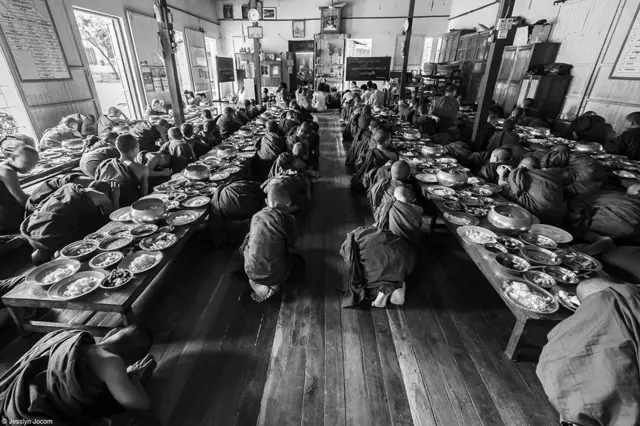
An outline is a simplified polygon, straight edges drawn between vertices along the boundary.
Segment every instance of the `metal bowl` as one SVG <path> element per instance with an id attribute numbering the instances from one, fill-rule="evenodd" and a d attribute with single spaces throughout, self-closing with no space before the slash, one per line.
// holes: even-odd
<path id="1" fill-rule="evenodd" d="M 488 243 L 484 244 L 483 248 L 487 251 L 493 254 L 509 254 L 509 250 L 504 246 L 503 245 L 496 242 L 497 243 Z"/>
<path id="2" fill-rule="evenodd" d="M 192 180 L 200 181 L 204 180 L 208 180 L 210 176 L 210 172 L 207 166 L 203 164 L 190 164 L 183 170 L 183 174 L 187 179 Z"/>
<path id="3" fill-rule="evenodd" d="M 581 142 L 576 145 L 575 148 L 576 151 L 586 153 L 595 153 L 603 151 L 603 148 L 601 144 L 596 142 Z"/>
<path id="4" fill-rule="evenodd" d="M 444 147 L 441 145 L 436 144 L 432 143 L 426 143 L 422 146 L 421 151 L 421 153 L 426 156 L 431 156 L 442 155 L 444 151 Z"/>
<path id="5" fill-rule="evenodd" d="M 521 257 L 512 254 L 502 253 L 497 254 L 495 259 L 498 264 L 500 268 L 509 273 L 514 274 L 521 274 L 527 271 L 531 268 L 531 264 L 525 259 Z M 522 266 L 520 267 L 516 267 L 516 264 Z"/>
<path id="6" fill-rule="evenodd" d="M 80 241 L 77 241 L 66 246 L 60 251 L 60 255 L 65 258 L 79 260 L 85 259 L 95 252 L 98 248 L 98 242 L 94 240 L 84 240 Z"/>
<path id="7" fill-rule="evenodd" d="M 218 158 L 224 159 L 225 158 L 232 158 L 236 156 L 238 152 L 236 147 L 232 145 L 226 144 L 221 144 L 216 148 L 217 150 L 217 154 Z"/>
<path id="8" fill-rule="evenodd" d="M 560 257 L 554 252 L 549 250 L 534 246 L 525 246 L 520 249 L 521 256 L 530 262 L 534 264 L 542 265 L 547 266 L 554 266 L 559 265 L 562 261 Z"/>
<path id="9" fill-rule="evenodd" d="M 550 134 L 550 130 L 546 128 L 544 128 L 536 127 L 531 130 L 531 134 L 534 136 L 543 137 L 548 137 Z"/>
<path id="10" fill-rule="evenodd" d="M 523 278 L 530 283 L 537 286 L 541 287 L 545 289 L 549 289 L 555 285 L 556 283 L 555 279 L 550 275 L 544 272 L 536 270 L 530 270 L 523 273 Z"/>
<path id="11" fill-rule="evenodd" d="M 166 206 L 162 200 L 154 198 L 150 198 L 146 199 L 142 199 L 137 201 L 131 206 L 130 215 L 134 222 L 139 223 L 153 223 L 164 219 L 167 214 L 167 210 Z"/>
<path id="12" fill-rule="evenodd" d="M 409 140 L 419 140 L 421 136 L 420 132 L 418 130 L 414 129 L 408 129 L 404 130 L 403 135 L 404 139 Z"/>
<path id="13" fill-rule="evenodd" d="M 530 213 L 523 208 L 512 204 L 503 204 L 495 207 L 488 213 L 488 219 L 491 224 L 498 229 L 511 232 L 518 231 L 520 232 L 528 230 L 532 224 L 532 218 Z"/>
<path id="14" fill-rule="evenodd" d="M 570 285 L 574 285 L 580 283 L 580 279 L 577 272 L 573 269 L 561 266 L 548 266 L 543 268 L 543 271 L 554 278 L 558 284 Z"/>
<path id="15" fill-rule="evenodd" d="M 122 234 L 120 235 L 107 237 L 98 244 L 98 249 L 102 251 L 115 251 L 120 250 L 132 243 L 133 239 L 130 235 Z"/>
<path id="16" fill-rule="evenodd" d="M 239 135 L 243 137 L 252 137 L 254 133 L 252 129 L 248 127 L 244 126 L 245 127 L 241 127 L 239 131 Z"/>
<path id="17" fill-rule="evenodd" d="M 446 169 L 440 170 L 436 176 L 438 183 L 444 186 L 454 188 L 459 188 L 467 185 L 467 181 L 468 177 L 467 172 L 459 168 L 453 168 L 451 169 Z"/>

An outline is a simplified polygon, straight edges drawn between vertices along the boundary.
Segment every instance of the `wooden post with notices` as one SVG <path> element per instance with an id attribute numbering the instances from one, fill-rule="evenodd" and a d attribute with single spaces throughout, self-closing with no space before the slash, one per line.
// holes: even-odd
<path id="1" fill-rule="evenodd" d="M 516 0 L 501 0 L 496 21 L 496 29 L 493 34 L 494 40 L 491 44 L 489 50 L 486 68 L 480 86 L 478 96 L 479 101 L 472 137 L 472 147 L 476 150 L 480 148 L 487 131 L 488 125 L 487 121 L 489 113 L 489 109 L 492 105 L 493 95 L 499 72 L 505 47 L 513 44 L 516 29 L 514 28 L 499 30 L 498 25 L 501 19 L 510 18 Z"/>
<path id="2" fill-rule="evenodd" d="M 405 40 L 403 50 L 403 64 L 401 73 L 399 93 L 399 99 L 402 99 L 406 83 L 406 77 L 408 65 L 410 47 L 410 43 L 412 34 L 413 21 L 415 6 L 415 0 L 410 0 L 410 2 L 407 20 L 405 24 Z"/>
<path id="3" fill-rule="evenodd" d="M 165 65 L 171 100 L 174 120 L 174 126 L 179 127 L 184 121 L 184 107 L 180 91 L 180 86 L 174 52 L 174 43 L 172 15 L 167 5 L 166 0 L 154 0 L 154 11 L 158 27 L 158 33 L 161 43 Z"/>
<path id="4" fill-rule="evenodd" d="M 260 39 L 253 39 L 254 47 L 254 51 L 253 56 L 255 67 L 255 79 L 256 97 L 256 101 L 258 105 L 262 105 L 262 98 L 261 94 L 262 90 L 261 83 L 261 76 L 260 49 Z M 250 0 L 250 8 L 257 9 L 257 0 Z M 253 26 L 257 26 L 260 24 L 254 21 Z"/>

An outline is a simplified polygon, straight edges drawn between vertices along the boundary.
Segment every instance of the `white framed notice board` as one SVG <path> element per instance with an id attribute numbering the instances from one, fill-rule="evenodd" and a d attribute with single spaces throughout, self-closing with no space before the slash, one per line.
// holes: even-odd
<path id="1" fill-rule="evenodd" d="M 639 8 L 635 14 L 628 32 L 625 37 L 623 44 L 610 74 L 610 79 L 626 79 L 624 80 L 640 79 L 640 31 Z"/>
<path id="2" fill-rule="evenodd" d="M 48 80 L 62 80 L 71 78 L 70 72 L 50 10 L 46 0 L 0 0 L 0 27 L 21 81 Z"/>

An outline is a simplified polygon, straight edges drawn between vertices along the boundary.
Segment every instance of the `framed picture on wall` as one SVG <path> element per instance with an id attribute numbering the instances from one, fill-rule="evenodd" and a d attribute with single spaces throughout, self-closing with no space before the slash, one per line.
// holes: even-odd
<path id="1" fill-rule="evenodd" d="M 242 19 L 244 20 L 248 20 L 249 18 L 248 13 L 249 15 L 250 6 L 247 4 L 241 6 L 242 14 Z"/>
<path id="2" fill-rule="evenodd" d="M 332 9 L 324 6 L 321 10 L 321 33 L 340 33 L 341 9 L 337 8 Z"/>
<path id="3" fill-rule="evenodd" d="M 277 19 L 277 15 L 276 8 L 270 7 L 264 7 L 263 10 L 263 15 L 262 15 L 264 20 L 275 20 Z"/>
<path id="4" fill-rule="evenodd" d="M 226 4 L 224 5 L 223 6 L 223 19 L 234 19 L 233 6 L 234 5 Z"/>
<path id="5" fill-rule="evenodd" d="M 270 61 L 274 61 L 276 60 L 275 55 L 274 53 L 268 53 L 270 54 L 266 54 L 266 60 Z"/>
<path id="6" fill-rule="evenodd" d="M 292 23 L 292 34 L 293 38 L 304 38 L 305 36 L 305 21 L 303 20 L 293 20 Z"/>
<path id="7" fill-rule="evenodd" d="M 251 27 L 247 27 L 247 37 L 253 39 L 259 39 L 263 38 L 263 27 L 257 26 L 249 26 Z"/>

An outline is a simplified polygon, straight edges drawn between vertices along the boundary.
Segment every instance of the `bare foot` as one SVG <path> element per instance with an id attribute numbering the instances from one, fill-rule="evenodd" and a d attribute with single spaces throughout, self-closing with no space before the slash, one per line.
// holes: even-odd
<path id="1" fill-rule="evenodd" d="M 403 305 L 405 301 L 406 285 L 404 281 L 401 288 L 397 289 L 391 294 L 390 298 L 390 302 L 395 305 Z"/>
<path id="2" fill-rule="evenodd" d="M 389 295 L 385 295 L 384 293 L 380 292 L 379 292 L 375 300 L 372 304 L 373 307 L 384 308 L 385 308 L 389 298 Z"/>

